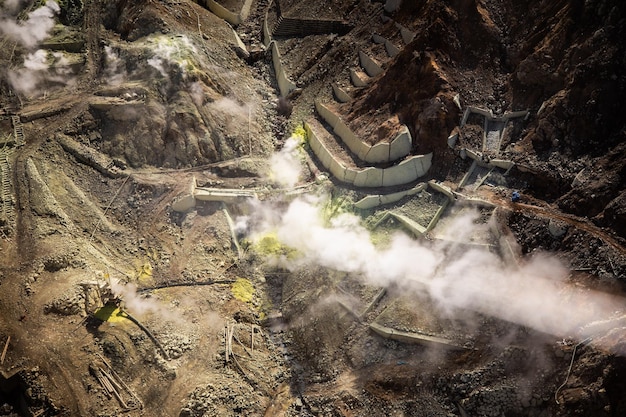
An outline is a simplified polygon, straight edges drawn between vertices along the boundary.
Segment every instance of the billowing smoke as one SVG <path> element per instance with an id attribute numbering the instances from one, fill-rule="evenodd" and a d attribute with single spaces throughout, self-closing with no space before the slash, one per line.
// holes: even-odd
<path id="1" fill-rule="evenodd" d="M 158 36 L 151 40 L 151 49 L 154 55 L 146 61 L 148 64 L 160 72 L 162 76 L 167 78 L 169 69 L 174 68 L 178 69 L 184 76 L 188 68 L 192 65 L 187 56 L 191 57 L 196 53 L 196 49 L 190 39 L 184 36 L 171 39 L 164 36 Z"/>
<path id="2" fill-rule="evenodd" d="M 20 93 L 29 95 L 34 93 L 41 89 L 46 85 L 52 85 L 57 84 L 67 86 L 73 84 L 74 80 L 70 73 L 69 63 L 66 57 L 60 52 L 50 52 L 40 49 L 28 54 L 24 58 L 23 68 L 14 70 L 7 71 L 7 78 L 14 90 Z"/>
<path id="3" fill-rule="evenodd" d="M 522 260 L 521 264 L 507 264 L 496 254 L 484 248 L 460 249 L 457 244 L 414 240 L 399 231 L 384 248 L 376 246 L 369 231 L 362 224 L 359 217 L 347 212 L 329 220 L 324 218 L 322 209 L 328 198 L 308 196 L 294 200 L 280 215 L 274 207 L 254 206 L 257 217 L 250 226 L 252 240 L 261 238 L 269 233 L 274 233 L 282 244 L 298 250 L 300 256 L 282 259 L 282 265 L 293 270 L 312 264 L 350 273 L 375 286 L 399 288 L 404 294 L 427 295 L 440 307 L 440 312 L 450 317 L 462 318 L 466 311 L 482 313 L 561 337 L 576 337 L 582 340 L 602 326 L 586 326 L 594 321 L 612 318 L 624 313 L 624 300 L 604 293 L 574 287 L 567 282 L 569 271 L 565 265 L 553 256 L 538 254 Z M 477 214 L 458 218 L 454 227 L 468 236 L 476 226 Z"/>
<path id="4" fill-rule="evenodd" d="M 271 178 L 274 182 L 283 187 L 290 188 L 294 187 L 300 179 L 301 175 L 301 163 L 297 153 L 297 149 L 301 142 L 301 138 L 292 135 L 285 143 L 281 151 L 272 155 L 270 160 Z"/>
<path id="5" fill-rule="evenodd" d="M 128 75 L 125 68 L 125 64 L 115 49 L 108 45 L 104 47 L 105 61 L 105 67 L 104 72 L 107 82 L 111 85 L 115 86 L 119 85 L 125 81 Z"/>
<path id="6" fill-rule="evenodd" d="M 159 301 L 153 298 L 145 297 L 137 292 L 137 285 L 130 283 L 124 283 L 116 279 L 110 279 L 109 283 L 113 294 L 123 301 L 125 309 L 133 315 L 139 318 L 151 313 L 159 315 L 160 319 L 179 320 L 181 319 Z"/>
<path id="7" fill-rule="evenodd" d="M 35 47 L 48 36 L 55 23 L 55 17 L 60 11 L 58 4 L 52 0 L 48 0 L 45 5 L 29 13 L 26 20 L 18 22 L 13 15 L 19 8 L 21 1 L 13 0 L 11 1 L 5 1 L 2 9 L 0 9 L 0 31 L 5 36 L 19 43 L 23 46 L 29 49 Z"/>
<path id="8" fill-rule="evenodd" d="M 48 88 L 58 85 L 66 87 L 74 84 L 74 79 L 71 75 L 70 62 L 61 52 L 48 52 L 36 48 L 49 34 L 55 24 L 55 16 L 61 11 L 58 5 L 54 0 L 49 0 L 42 6 L 29 13 L 27 19 L 19 22 L 14 15 L 22 8 L 23 1 L 5 1 L 0 12 L 0 32 L 5 36 L 15 41 L 30 51 L 24 55 L 23 68 L 9 69 L 4 73 L 9 83 L 16 92 L 28 95 L 34 95 Z"/>

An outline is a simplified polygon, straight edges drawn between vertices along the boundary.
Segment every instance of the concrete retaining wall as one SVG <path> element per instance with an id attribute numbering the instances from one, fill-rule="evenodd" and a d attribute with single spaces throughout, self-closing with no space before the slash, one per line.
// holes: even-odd
<path id="1" fill-rule="evenodd" d="M 369 209 L 383 205 L 392 203 L 398 201 L 407 196 L 414 195 L 426 189 L 427 185 L 426 183 L 422 183 L 408 190 L 389 194 L 381 195 L 370 195 L 365 197 L 354 204 L 355 207 L 362 210 Z"/>
<path id="2" fill-rule="evenodd" d="M 268 19 L 268 14 L 273 2 L 272 0 L 270 0 L 270 1 L 265 12 L 263 24 L 263 43 L 266 48 L 270 46 L 269 45 L 272 39 L 271 38 L 271 32 L 269 28 Z"/>
<path id="3" fill-rule="evenodd" d="M 405 343 L 416 343 L 429 346 L 454 350 L 465 350 L 465 348 L 457 345 L 449 340 L 433 336 L 415 333 L 406 332 L 383 326 L 377 323 L 373 323 L 368 326 L 374 332 L 383 337 Z"/>
<path id="4" fill-rule="evenodd" d="M 407 127 L 403 125 L 403 129 L 390 143 L 380 143 L 372 146 L 364 142 L 357 137 L 341 119 L 341 118 L 320 102 L 316 100 L 315 105 L 317 111 L 320 115 L 333 129 L 333 130 L 353 153 L 361 160 L 372 163 L 383 163 L 396 161 L 409 155 L 412 145 L 412 139 L 409 131 Z"/>
<path id="5" fill-rule="evenodd" d="M 217 16 L 221 18 L 234 25 L 239 25 L 243 21 L 240 15 L 229 10 L 225 8 L 213 0 L 203 0 L 205 7 L 209 9 L 213 13 Z"/>
<path id="6" fill-rule="evenodd" d="M 424 175 L 430 168 L 432 160 L 432 154 L 413 156 L 392 167 L 384 169 L 371 167 L 361 170 L 346 167 L 342 162 L 338 161 L 317 137 L 307 122 L 305 126 L 311 148 L 326 169 L 327 169 L 340 181 L 352 184 L 359 187 L 370 187 L 391 186 L 405 184 L 412 182 Z"/>
<path id="7" fill-rule="evenodd" d="M 296 88 L 296 84 L 291 81 L 287 76 L 282 65 L 281 60 L 280 53 L 277 45 L 275 41 L 271 41 L 270 45 L 272 52 L 272 60 L 275 73 L 279 89 L 281 96 L 286 97 L 290 92 Z"/>

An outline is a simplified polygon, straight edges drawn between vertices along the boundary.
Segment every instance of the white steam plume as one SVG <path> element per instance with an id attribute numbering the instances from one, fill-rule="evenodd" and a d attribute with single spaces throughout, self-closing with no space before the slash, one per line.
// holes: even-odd
<path id="1" fill-rule="evenodd" d="M 122 300 L 124 304 L 124 308 L 134 316 L 141 317 L 150 313 L 157 314 L 161 318 L 173 320 L 179 320 L 179 318 L 156 299 L 144 297 L 137 293 L 137 285 L 130 283 L 124 283 L 116 279 L 110 279 L 110 284 L 111 290 L 115 296 Z"/>
<path id="2" fill-rule="evenodd" d="M 47 51 L 39 49 L 34 52 L 27 54 L 24 58 L 23 68 L 16 70 L 11 70 L 7 71 L 7 79 L 15 91 L 23 94 L 30 95 L 36 92 L 41 88 L 43 84 L 60 84 L 66 86 L 73 85 L 74 79 L 70 73 L 69 62 L 65 56 L 59 52 L 53 52 L 49 54 Z"/>
<path id="3" fill-rule="evenodd" d="M 48 0 L 45 5 L 29 13 L 26 20 L 18 22 L 11 14 L 15 12 L 19 6 L 19 2 L 15 1 L 5 1 L 3 8 L 0 11 L 0 31 L 4 35 L 18 42 L 26 48 L 33 48 L 48 36 L 55 23 L 55 15 L 59 13 L 60 9 L 57 3 L 52 0 Z"/>
<path id="4" fill-rule="evenodd" d="M 558 260 L 545 254 L 533 256 L 523 261 L 520 266 L 506 264 L 495 254 L 486 249 L 457 250 L 454 243 L 434 243 L 427 241 L 416 241 L 401 233 L 397 234 L 385 248 L 373 245 L 369 231 L 362 226 L 358 217 L 351 214 L 343 214 L 331 220 L 330 224 L 324 221 L 321 208 L 326 200 L 309 196 L 294 200 L 283 213 L 279 214 L 275 207 L 255 206 L 249 229 L 253 240 L 274 232 L 281 243 L 298 250 L 301 256 L 292 260 L 283 259 L 287 268 L 296 269 L 313 264 L 362 276 L 367 283 L 378 286 L 399 288 L 406 293 L 428 294 L 444 313 L 461 318 L 464 310 L 474 311 L 529 327 L 539 331 L 562 337 L 589 337 L 602 326 L 587 326 L 591 323 L 624 315 L 624 299 L 588 289 L 577 288 L 565 282 L 570 271 Z M 468 232 L 476 227 L 475 217 L 465 217 L 454 226 Z"/>
<path id="5" fill-rule="evenodd" d="M 128 75 L 126 71 L 124 63 L 117 53 L 112 47 L 108 45 L 104 47 L 105 57 L 105 68 L 104 72 L 108 83 L 115 86 L 119 85 L 125 81 Z"/>
<path id="6" fill-rule="evenodd" d="M 285 143 L 280 152 L 273 154 L 270 160 L 271 179 L 279 185 L 283 187 L 292 188 L 297 184 L 301 176 L 301 165 L 297 150 L 301 139 L 292 135 Z"/>

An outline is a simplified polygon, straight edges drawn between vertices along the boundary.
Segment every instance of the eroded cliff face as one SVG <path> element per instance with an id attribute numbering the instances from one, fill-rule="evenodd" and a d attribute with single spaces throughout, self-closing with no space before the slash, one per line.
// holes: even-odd
<path id="1" fill-rule="evenodd" d="M 283 8 L 300 17 L 342 18 L 355 27 L 352 33 L 285 40 L 283 62 L 301 89 L 279 100 L 270 56 L 260 45 L 261 23 L 269 1 L 254 2 L 252 17 L 236 29 L 253 54 L 248 59 L 238 55 L 231 27 L 192 1 L 102 0 L 64 3 L 59 20 L 82 34 L 83 56 L 74 84 L 49 83 L 39 96 L 7 94 L 1 102 L 22 115 L 26 143 L 11 155 L 10 199 L 16 214 L 3 220 L 0 244 L 0 343 L 7 343 L 6 369 L 24 368 L 19 377 L 29 389 L 18 393 L 35 415 L 119 415 L 124 407 L 99 384 L 96 370 L 114 368 L 143 402 L 144 409 L 128 411 L 128 415 L 427 415 L 495 415 L 614 416 L 624 414 L 624 359 L 578 341 L 546 339 L 545 335 L 488 317 L 470 323 L 439 322 L 433 305 L 410 292 L 402 304 L 397 298 L 404 288 L 367 287 L 360 277 L 312 265 L 294 273 L 264 268 L 265 253 L 233 244 L 232 216 L 260 209 L 236 203 L 203 202 L 186 214 L 172 211 L 172 202 L 188 194 L 191 185 L 232 189 L 272 190 L 273 185 L 259 172 L 285 132 L 313 114 L 313 98 L 329 96 L 329 85 L 345 69 L 344 57 L 370 40 L 370 22 L 382 16 L 382 3 L 367 0 L 281 1 Z M 507 178 L 521 190 L 527 206 L 514 206 L 505 192 L 488 194 L 503 213 L 492 218 L 509 229 L 526 262 L 539 250 L 551 251 L 571 262 L 573 286 L 619 294 L 625 264 L 621 237 L 626 237 L 625 128 L 620 106 L 624 91 L 624 4 L 618 1 L 405 0 L 398 11 L 383 15 L 400 43 L 394 21 L 416 33 L 369 86 L 355 89 L 352 102 L 335 106 L 355 132 L 373 142 L 388 139 L 405 123 L 415 139 L 414 153 L 434 153 L 432 167 L 425 179 L 453 183 L 471 163 L 447 145 L 467 105 L 483 106 L 498 115 L 511 110 L 531 110 L 528 119 L 510 124 L 499 155 L 518 163 Z M 369 329 L 367 313 L 398 329 L 411 330 L 427 324 L 453 335 L 459 327 L 472 327 L 478 349 L 451 355 L 379 337 Z M 125 292 L 123 297 L 158 307 L 138 317 L 162 343 L 162 350 L 140 329 L 117 313 L 100 318 L 91 313 L 102 304 L 97 283 L 125 280 L 144 293 Z M 361 191 L 323 182 L 332 197 L 324 214 L 351 211 L 349 200 Z M 622 353 L 625 338 L 620 319 L 598 344 Z M 458 132 L 461 145 L 480 147 L 481 125 L 474 122 Z M 0 47 L 0 59 L 15 64 L 31 51 Z M 406 208 L 405 212 L 438 211 L 433 196 Z M 272 233 L 264 238 L 268 253 L 290 256 Z M 228 332 L 232 332 L 237 363 L 228 362 Z M 573 356 L 569 385 L 556 394 Z M 11 121 L 0 120 L 3 136 L 12 134 Z M 0 374 L 0 405 L 9 399 Z M 286 204 L 280 200 L 269 208 L 277 217 Z M 137 400 L 124 390 L 122 399 L 135 407 Z M 447 258 L 468 249 L 463 246 L 441 256 Z M 315 172 L 314 154 L 307 155 L 307 164 Z"/>
<path id="2" fill-rule="evenodd" d="M 407 124 L 416 140 L 418 152 L 435 152 L 440 158 L 447 159 L 446 137 L 459 122 L 461 111 L 452 100 L 458 93 L 462 105 L 483 106 L 500 115 L 507 111 L 530 110 L 532 114 L 513 142 L 505 143 L 503 155 L 532 169 L 537 178 L 528 178 L 533 186 L 528 192 L 557 203 L 565 211 L 592 218 L 600 225 L 612 228 L 623 236 L 625 218 L 618 207 L 622 199 L 625 168 L 623 143 L 626 139 L 626 128 L 620 112 L 626 90 L 624 28 L 626 21 L 626 6 L 620 1 L 542 1 L 504 2 L 467 0 L 450 2 L 430 1 L 416 3 L 406 2 L 391 16 L 417 34 L 380 78 L 347 107 L 354 130 L 365 131 L 363 120 L 384 113 L 382 120 L 396 113 L 402 123 Z"/>

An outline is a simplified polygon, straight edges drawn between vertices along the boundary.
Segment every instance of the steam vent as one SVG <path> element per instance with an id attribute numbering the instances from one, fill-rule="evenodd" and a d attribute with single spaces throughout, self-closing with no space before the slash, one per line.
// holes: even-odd
<path id="1" fill-rule="evenodd" d="M 236 417 L 626 417 L 626 157 L 626 2 L 619 0 L 133 0 L 0 0 L 0 417 Z"/>

